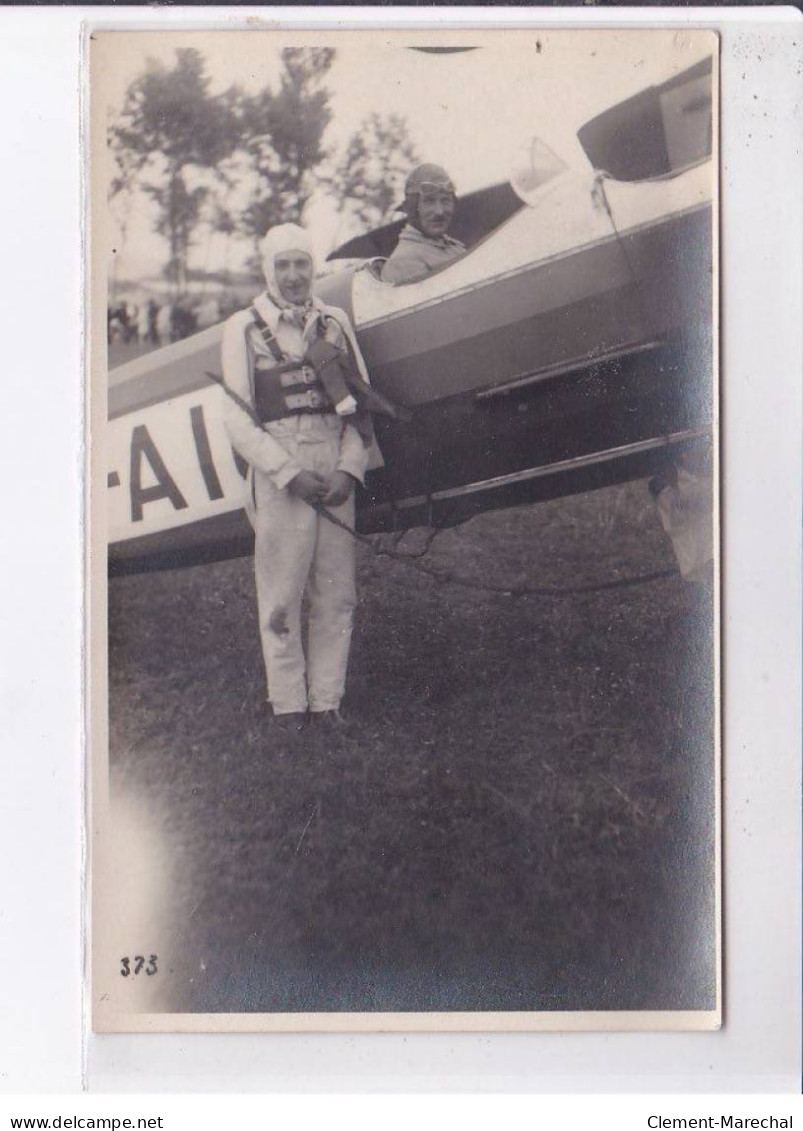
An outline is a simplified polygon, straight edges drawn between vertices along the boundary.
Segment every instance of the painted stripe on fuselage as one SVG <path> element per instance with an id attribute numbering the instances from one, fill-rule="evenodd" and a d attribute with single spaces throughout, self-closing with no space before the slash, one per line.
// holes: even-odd
<path id="1" fill-rule="evenodd" d="M 205 388 L 214 383 L 205 375 L 207 371 L 221 373 L 220 347 L 223 330 L 222 324 L 203 333 L 145 355 L 110 372 L 108 398 L 108 415 L 110 420 Z"/>
<path id="2" fill-rule="evenodd" d="M 515 321 L 505 303 L 512 303 L 519 315 L 544 313 L 596 292 L 582 277 L 593 262 L 597 291 L 628 282 L 630 275 L 614 235 L 562 254 L 492 278 L 356 328 L 369 364 L 379 369 L 377 387 L 387 395 L 404 400 L 407 389 L 395 386 L 389 373 L 387 383 L 381 370 L 392 362 L 409 357 L 420 359 L 422 353 Z M 220 372 L 221 324 L 183 341 L 152 352 L 109 372 L 109 420 L 206 387 L 210 382 L 204 371 Z M 638 236 L 645 231 L 668 228 L 689 217 L 707 214 L 710 228 L 710 205 L 678 211 L 659 224 L 648 224 L 623 231 L 629 249 L 638 245 Z M 451 393 L 430 381 L 418 393 L 408 390 L 419 401 Z M 417 348 L 422 340 L 427 341 L 427 351 Z M 501 374 L 499 380 L 509 380 L 509 374 Z"/>
<path id="3" fill-rule="evenodd" d="M 589 364 L 593 364 L 593 354 L 602 344 L 610 354 L 619 343 L 628 348 L 646 334 L 632 284 L 595 292 L 578 302 L 544 313 L 519 314 L 515 319 L 484 327 L 480 311 L 475 311 L 475 334 L 459 335 L 440 347 L 388 364 L 373 360 L 370 345 L 367 361 L 377 385 L 399 402 L 412 406 L 420 406 L 463 393 L 474 393 L 505 384 L 522 372 L 532 372 L 575 359 L 584 353 L 589 355 Z M 378 357 L 383 351 L 383 343 L 376 351 Z"/>
<path id="4" fill-rule="evenodd" d="M 618 242 L 599 243 L 545 265 L 539 264 L 493 285 L 444 299 L 440 305 L 360 331 L 361 344 L 374 382 L 388 396 L 410 406 L 421 405 L 461 393 L 490 390 L 516 379 L 520 375 L 576 362 L 585 355 L 591 364 L 598 353 L 611 355 L 672 334 L 689 322 L 711 320 L 711 295 L 703 291 L 710 278 L 710 231 L 707 212 L 697 210 L 681 219 L 682 230 L 642 231 L 628 247 L 628 260 Z M 698 279 L 699 293 L 676 294 L 678 263 L 689 280 Z M 634 278 L 630 253 L 639 273 Z"/>
<path id="5" fill-rule="evenodd" d="M 557 259 L 532 264 L 516 272 L 461 291 L 445 295 L 436 303 L 412 309 L 378 324 L 360 328 L 360 340 L 369 366 L 387 366 L 402 360 L 417 361 L 418 355 L 439 350 L 463 339 L 467 339 L 578 303 L 603 291 L 621 289 L 632 280 L 626 257 L 617 241 L 604 241 Z M 500 368 L 507 364 L 500 358 Z"/>

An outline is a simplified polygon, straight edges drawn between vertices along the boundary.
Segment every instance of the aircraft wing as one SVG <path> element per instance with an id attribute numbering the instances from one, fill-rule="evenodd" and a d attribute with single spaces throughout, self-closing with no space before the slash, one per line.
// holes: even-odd
<path id="1" fill-rule="evenodd" d="M 630 98 L 607 109 L 583 125 L 578 132 L 578 138 L 593 167 L 606 172 L 619 181 L 631 182 L 664 176 L 710 156 L 712 145 L 712 96 L 711 83 L 712 59 L 708 57 L 662 84 L 649 87 Z"/>

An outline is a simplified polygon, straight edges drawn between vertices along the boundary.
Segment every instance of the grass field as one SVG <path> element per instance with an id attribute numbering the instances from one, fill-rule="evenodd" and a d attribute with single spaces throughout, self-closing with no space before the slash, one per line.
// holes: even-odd
<path id="1" fill-rule="evenodd" d="M 563 599 L 504 596 L 437 582 L 361 549 L 358 610 L 347 705 L 362 727 L 352 738 L 289 740 L 267 726 L 251 559 L 110 582 L 110 746 L 112 799 L 134 798 L 148 814 L 169 862 L 166 907 L 170 976 L 161 981 L 160 1009 L 210 1011 L 711 1008 L 714 994 L 714 796 L 712 628 L 709 606 L 677 577 L 637 587 Z M 567 586 L 671 567 L 674 561 L 643 482 L 550 503 L 485 515 L 436 538 L 426 560 L 479 582 Z M 413 549 L 423 533 L 412 531 L 404 542 Z"/>

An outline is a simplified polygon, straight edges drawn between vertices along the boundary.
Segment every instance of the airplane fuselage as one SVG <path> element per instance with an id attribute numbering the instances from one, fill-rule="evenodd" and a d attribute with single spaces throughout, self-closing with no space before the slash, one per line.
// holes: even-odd
<path id="1" fill-rule="evenodd" d="M 371 470 L 358 499 L 358 527 L 367 532 L 437 522 L 457 522 L 481 510 L 553 497 L 648 474 L 677 447 L 704 439 L 712 426 L 711 162 L 704 162 L 672 178 L 630 184 L 573 172 L 549 187 L 534 205 L 520 208 L 458 263 L 416 285 L 391 288 L 369 270 L 351 267 L 319 281 L 320 297 L 350 313 L 376 389 L 414 411 L 411 424 L 377 418 L 376 431 L 384 465 Z M 113 370 L 109 390 L 108 470 L 110 567 L 117 572 L 177 565 L 249 552 L 253 540 L 242 509 L 244 467 L 232 451 L 222 424 L 221 392 L 205 374 L 220 373 L 220 326 Z"/>

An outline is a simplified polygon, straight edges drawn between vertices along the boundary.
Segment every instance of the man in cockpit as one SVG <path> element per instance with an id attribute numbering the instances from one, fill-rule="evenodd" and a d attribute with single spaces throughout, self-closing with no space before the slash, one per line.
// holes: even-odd
<path id="1" fill-rule="evenodd" d="M 384 265 L 381 276 L 383 281 L 395 285 L 409 284 L 423 279 L 466 254 L 466 246 L 447 234 L 454 214 L 455 204 L 454 187 L 445 169 L 433 164 L 423 164 L 414 169 L 406 179 L 403 209 L 409 220 L 401 232 L 397 246 Z"/>

